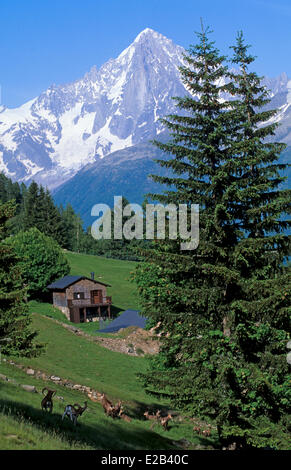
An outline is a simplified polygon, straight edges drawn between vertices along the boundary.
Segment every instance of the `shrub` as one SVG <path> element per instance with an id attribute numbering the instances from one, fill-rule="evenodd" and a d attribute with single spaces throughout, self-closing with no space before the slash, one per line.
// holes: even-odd
<path id="1" fill-rule="evenodd" d="M 12 244 L 15 252 L 21 260 L 20 264 L 21 266 L 23 282 L 26 284 L 30 297 L 42 296 L 46 291 L 47 285 L 59 278 L 68 274 L 70 270 L 69 264 L 59 245 L 56 241 L 40 232 L 37 228 L 32 228 L 27 231 L 19 232 L 16 236 L 8 238 L 7 243 Z"/>

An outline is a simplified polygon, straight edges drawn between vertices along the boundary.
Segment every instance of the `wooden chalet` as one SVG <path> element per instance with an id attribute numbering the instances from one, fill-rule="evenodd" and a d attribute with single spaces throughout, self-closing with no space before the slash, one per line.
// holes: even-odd
<path id="1" fill-rule="evenodd" d="M 53 305 L 62 311 L 71 322 L 78 323 L 93 321 L 98 321 L 102 317 L 106 317 L 110 318 L 110 309 L 112 302 L 111 297 L 106 295 L 106 288 L 111 286 L 94 279 L 94 273 L 91 273 L 91 278 L 84 276 L 76 276 L 68 275 L 58 280 L 47 286 L 47 288 L 53 293 Z"/>

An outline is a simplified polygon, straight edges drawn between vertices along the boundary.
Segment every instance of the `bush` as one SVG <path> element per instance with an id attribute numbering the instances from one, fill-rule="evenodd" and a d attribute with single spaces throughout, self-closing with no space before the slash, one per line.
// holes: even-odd
<path id="1" fill-rule="evenodd" d="M 60 247 L 55 240 L 45 235 L 35 228 L 32 228 L 27 231 L 19 232 L 16 236 L 8 238 L 7 243 L 12 244 L 15 252 L 21 260 L 20 264 L 22 272 L 23 281 L 28 288 L 29 295 L 32 297 L 42 296 L 47 291 L 46 286 L 55 280 L 68 274 L 70 270 L 69 264 Z"/>

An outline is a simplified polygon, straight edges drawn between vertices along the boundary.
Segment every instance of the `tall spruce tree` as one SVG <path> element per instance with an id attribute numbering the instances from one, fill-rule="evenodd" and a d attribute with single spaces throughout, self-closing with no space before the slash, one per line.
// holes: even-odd
<path id="1" fill-rule="evenodd" d="M 144 377 L 147 391 L 169 395 L 174 405 L 190 413 L 215 420 L 222 443 L 240 446 L 286 446 L 286 416 L 288 404 L 286 345 L 288 334 L 288 302 L 286 294 L 290 278 L 282 265 L 288 251 L 288 238 L 281 232 L 287 224 L 279 221 L 282 212 L 286 212 L 288 193 L 273 189 L 282 181 L 279 172 L 285 168 L 275 163 L 283 145 L 266 143 L 266 137 L 274 134 L 275 126 L 257 126 L 272 116 L 275 112 L 257 110 L 267 103 L 267 97 L 256 74 L 248 74 L 248 85 L 246 68 L 233 76 L 224 65 L 225 61 L 208 37 L 209 31 L 201 31 L 197 45 L 191 46 L 185 58 L 187 66 L 180 68 L 182 79 L 192 96 L 176 99 L 179 115 L 172 115 L 163 120 L 172 137 L 169 143 L 154 142 L 158 147 L 173 156 L 167 160 L 158 160 L 159 164 L 172 170 L 177 177 L 154 177 L 155 181 L 175 187 L 159 195 L 151 195 L 154 199 L 167 203 L 198 203 L 200 207 L 200 241 L 197 251 L 180 253 L 178 243 L 170 240 L 160 241 L 150 253 L 143 253 L 147 262 L 137 268 L 136 278 L 143 303 L 143 312 L 154 324 L 158 322 L 162 337 L 160 354 L 152 360 L 152 367 Z M 229 94 L 234 95 L 232 100 L 226 99 Z"/>
<path id="2" fill-rule="evenodd" d="M 32 227 L 37 225 L 38 221 L 39 190 L 37 183 L 33 181 L 30 185 L 25 195 L 24 206 L 24 218 L 23 222 L 24 222 L 23 230 L 27 230 Z"/>
<path id="3" fill-rule="evenodd" d="M 33 181 L 24 195 L 24 210 L 22 218 L 23 220 L 23 226 L 22 230 L 27 230 L 34 227 L 46 235 L 51 237 L 58 242 L 60 246 L 66 246 L 66 227 L 65 227 L 59 210 L 54 203 L 53 199 L 48 189 L 44 189 L 41 185 L 40 187 Z"/>
<path id="4" fill-rule="evenodd" d="M 60 211 L 62 223 L 64 228 L 65 240 L 64 244 L 62 246 L 67 249 L 78 252 L 82 251 L 84 240 L 84 238 L 87 238 L 83 228 L 83 222 L 80 216 L 75 213 L 73 208 L 71 204 L 67 204 L 66 208 L 60 207 Z"/>
<path id="5" fill-rule="evenodd" d="M 46 189 L 43 194 L 43 200 L 42 211 L 45 219 L 40 227 L 36 227 L 46 235 L 51 237 L 60 244 L 63 248 L 66 243 L 66 230 L 64 226 L 60 211 L 58 207 L 56 206 L 50 193 L 48 189 Z"/>

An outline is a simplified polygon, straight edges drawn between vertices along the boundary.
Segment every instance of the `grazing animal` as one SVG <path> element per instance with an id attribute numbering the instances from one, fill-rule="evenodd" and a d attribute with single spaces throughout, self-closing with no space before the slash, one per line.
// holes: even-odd
<path id="1" fill-rule="evenodd" d="M 209 437 L 211 435 L 211 431 L 210 427 L 204 429 L 200 426 L 195 426 L 194 428 L 193 426 L 193 431 L 199 434 L 201 434 L 207 437 Z"/>
<path id="2" fill-rule="evenodd" d="M 168 430 L 168 423 L 172 418 L 172 416 L 173 415 L 169 414 L 165 417 L 161 417 L 160 419 L 160 423 L 164 429 L 164 430 Z"/>
<path id="3" fill-rule="evenodd" d="M 160 414 L 161 412 L 159 409 L 154 415 L 150 415 L 148 411 L 145 412 L 144 415 L 145 416 L 147 420 L 152 420 L 153 422 L 150 428 L 151 430 L 153 427 L 161 418 Z"/>
<path id="4" fill-rule="evenodd" d="M 88 397 L 91 401 L 96 402 L 100 403 L 99 402 L 99 400 L 97 396 L 91 392 L 88 393 Z"/>
<path id="5" fill-rule="evenodd" d="M 53 396 L 56 392 L 56 390 L 47 389 L 46 387 L 42 389 L 42 395 L 46 389 L 47 393 L 41 402 L 41 406 L 42 410 L 48 411 L 51 413 L 53 409 L 53 403 L 52 398 Z"/>
<path id="6" fill-rule="evenodd" d="M 73 423 L 74 424 L 76 424 L 75 411 L 73 405 L 69 405 L 71 404 L 67 405 L 66 405 L 62 418 L 63 421 L 66 415 Z"/>
<path id="7" fill-rule="evenodd" d="M 104 393 L 103 393 L 100 398 L 101 398 L 101 403 L 103 407 L 105 414 L 113 418 L 120 418 L 130 423 L 131 419 L 131 418 L 124 413 L 122 406 L 122 402 L 119 400 L 116 405 L 112 405 L 114 404 L 106 397 Z"/>
<path id="8" fill-rule="evenodd" d="M 83 408 L 82 406 L 77 403 L 73 405 L 76 413 L 77 417 L 81 416 L 87 408 L 87 400 L 86 402 L 85 400 Z"/>
<path id="9" fill-rule="evenodd" d="M 144 416 L 147 418 L 145 419 L 152 420 L 156 420 L 160 418 L 160 410 L 158 410 L 154 415 L 150 415 L 149 412 L 150 411 L 146 411 L 144 414 Z"/>
<path id="10" fill-rule="evenodd" d="M 199 435 L 201 432 L 201 427 L 199 426 L 194 426 L 193 429 L 193 431 L 198 433 Z"/>
<path id="11" fill-rule="evenodd" d="M 115 407 L 116 413 L 118 412 L 118 415 L 116 414 L 116 417 L 120 417 L 118 418 L 122 419 L 127 422 L 131 422 L 131 418 L 127 415 L 124 412 L 124 410 L 121 401 L 118 401 L 117 405 Z"/>
<path id="12" fill-rule="evenodd" d="M 101 396 L 101 403 L 105 413 L 109 417 L 114 409 L 114 408 L 113 404 L 108 400 L 104 393 Z"/>
<path id="13" fill-rule="evenodd" d="M 131 422 L 131 418 L 124 413 L 122 409 L 119 414 L 119 417 L 122 419 L 127 422 Z"/>
<path id="14" fill-rule="evenodd" d="M 158 421 L 161 417 L 161 410 L 157 410 L 157 413 L 156 411 L 155 415 Z"/>
<path id="15" fill-rule="evenodd" d="M 83 413 L 87 408 L 87 401 L 84 402 L 84 407 L 82 407 L 77 403 L 73 405 L 66 405 L 62 418 L 62 421 L 65 417 L 65 416 L 69 417 L 75 426 L 76 426 L 78 417 L 82 415 Z"/>
<path id="16" fill-rule="evenodd" d="M 109 410 L 109 415 L 113 418 L 115 418 L 119 416 L 122 408 L 122 404 L 120 400 L 119 400 L 117 404 L 118 405 L 113 406 L 111 410 L 110 412 Z"/>

